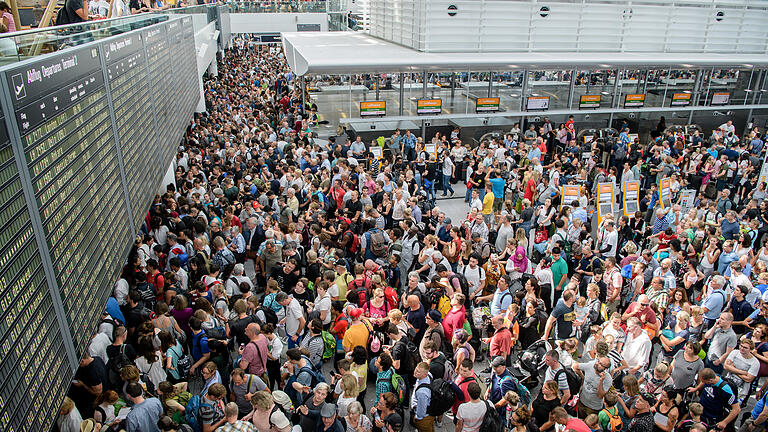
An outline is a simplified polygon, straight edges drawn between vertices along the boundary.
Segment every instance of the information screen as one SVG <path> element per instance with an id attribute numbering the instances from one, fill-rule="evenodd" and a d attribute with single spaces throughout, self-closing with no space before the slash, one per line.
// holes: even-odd
<path id="1" fill-rule="evenodd" d="M 14 104 L 19 131 L 43 228 L 76 353 L 82 354 L 110 290 L 112 279 L 119 269 L 121 256 L 113 247 L 129 242 L 125 197 L 121 182 L 119 165 L 98 48 L 80 49 L 50 57 L 7 73 L 10 83 L 15 86 Z M 18 91 L 17 76 L 23 79 L 23 92 Z"/>
<path id="2" fill-rule="evenodd" d="M 138 33 L 126 36 L 122 36 L 111 42 L 103 45 L 104 53 L 107 66 L 107 77 L 115 113 L 118 137 L 127 183 L 131 185 L 130 204 L 134 226 L 138 226 L 145 215 L 145 208 L 155 190 L 154 178 L 146 174 L 153 171 L 157 158 L 154 138 L 155 130 L 153 117 L 154 113 L 146 59 L 142 40 Z"/>
<path id="3" fill-rule="evenodd" d="M 530 96 L 527 100 L 527 110 L 531 111 L 532 110 L 547 110 L 549 106 L 549 97 L 545 96 Z"/>
<path id="4" fill-rule="evenodd" d="M 94 43 L 69 48 L 2 68 L 0 78 L 5 81 L 10 94 L 0 98 L 0 300 L 0 431 L 50 431 L 73 375 L 72 367 L 83 355 L 130 248 L 136 230 L 150 206 L 200 96 L 191 17 L 185 17 Z M 170 29 L 174 24 L 176 40 L 171 44 Z"/>
<path id="5" fill-rule="evenodd" d="M 41 424 L 42 430 L 50 430 L 55 417 L 55 411 L 62 400 L 68 384 L 70 371 L 61 333 L 55 318 L 52 300 L 39 253 L 6 125 L 6 120 L 4 114 L 0 118 L 0 226 L 0 323 L 0 415 L 0 431 L 22 431 L 32 424 Z"/>

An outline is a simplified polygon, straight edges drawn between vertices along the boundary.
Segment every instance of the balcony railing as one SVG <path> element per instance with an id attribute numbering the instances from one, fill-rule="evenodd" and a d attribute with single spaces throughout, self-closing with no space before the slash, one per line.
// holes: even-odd
<path id="1" fill-rule="evenodd" d="M 110 19 L 91 21 L 75 24 L 27 30 L 6 34 L 0 37 L 0 65 L 17 62 L 33 57 L 58 51 L 71 47 L 121 34 L 168 20 L 168 16 L 163 14 L 141 14 Z"/>
<path id="2" fill-rule="evenodd" d="M 228 2 L 230 13 L 324 13 L 328 12 L 328 5 L 326 1 L 308 1 L 295 0 L 291 1 L 261 1 L 239 2 Z"/>

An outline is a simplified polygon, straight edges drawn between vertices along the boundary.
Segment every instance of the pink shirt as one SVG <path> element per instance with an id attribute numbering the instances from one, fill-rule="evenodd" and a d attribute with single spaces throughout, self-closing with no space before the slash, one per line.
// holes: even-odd
<path id="1" fill-rule="evenodd" d="M 256 342 L 252 341 L 247 344 L 243 350 L 242 359 L 249 362 L 247 372 L 256 375 L 262 375 L 266 373 L 267 350 L 268 350 L 266 337 L 262 335 Z"/>

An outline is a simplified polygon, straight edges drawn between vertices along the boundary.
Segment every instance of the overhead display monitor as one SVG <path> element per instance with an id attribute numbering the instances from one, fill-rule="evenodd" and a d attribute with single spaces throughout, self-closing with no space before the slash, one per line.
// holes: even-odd
<path id="1" fill-rule="evenodd" d="M 645 102 L 646 94 L 626 94 L 624 102 L 624 108 L 636 108 L 643 107 Z"/>
<path id="2" fill-rule="evenodd" d="M 716 92 L 712 94 L 711 105 L 726 105 L 729 103 L 730 99 L 730 93 L 728 92 Z"/>
<path id="3" fill-rule="evenodd" d="M 673 93 L 672 97 L 671 106 L 686 106 L 690 105 L 691 101 L 691 93 L 681 92 L 683 93 Z"/>
<path id="4" fill-rule="evenodd" d="M 360 117 L 377 116 L 382 116 L 386 115 L 386 101 L 365 101 L 360 103 Z"/>
<path id="5" fill-rule="evenodd" d="M 549 97 L 545 96 L 530 96 L 527 100 L 526 108 L 528 111 L 543 110 L 547 110 L 549 107 Z"/>
<path id="6" fill-rule="evenodd" d="M 500 101 L 500 97 L 487 97 L 483 98 L 477 98 L 476 103 L 476 112 L 495 112 L 499 111 Z"/>
<path id="7" fill-rule="evenodd" d="M 596 109 L 600 107 L 601 99 L 601 95 L 581 95 L 579 103 L 579 109 Z"/>
<path id="8" fill-rule="evenodd" d="M 440 114 L 442 110 L 442 99 L 417 99 L 417 114 Z"/>

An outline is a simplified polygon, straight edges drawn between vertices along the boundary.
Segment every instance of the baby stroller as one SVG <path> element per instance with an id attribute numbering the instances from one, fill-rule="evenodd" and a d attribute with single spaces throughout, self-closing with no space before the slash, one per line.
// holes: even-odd
<path id="1" fill-rule="evenodd" d="M 551 346 L 547 341 L 539 340 L 531 345 L 519 354 L 518 359 L 514 362 L 510 368 L 510 373 L 522 383 L 527 388 L 532 391 L 541 384 L 541 376 L 545 367 L 544 358 L 546 352 L 550 350 Z"/>

